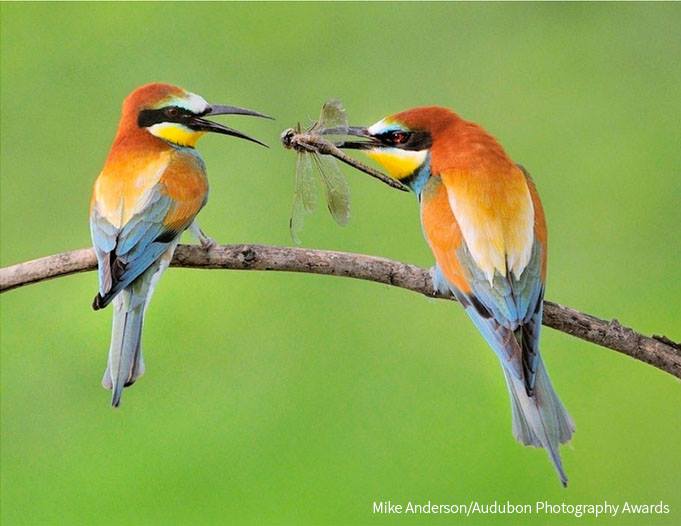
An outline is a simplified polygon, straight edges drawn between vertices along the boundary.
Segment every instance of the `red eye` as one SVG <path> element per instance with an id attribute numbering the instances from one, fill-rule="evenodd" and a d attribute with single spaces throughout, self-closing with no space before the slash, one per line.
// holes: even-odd
<path id="1" fill-rule="evenodd" d="M 174 107 L 170 107 L 165 110 L 165 114 L 169 117 L 176 117 L 179 115 L 179 111 L 178 109 Z"/>
<path id="2" fill-rule="evenodd" d="M 408 138 L 408 134 L 403 132 L 394 132 L 391 138 L 395 145 L 396 144 L 403 144 Z"/>

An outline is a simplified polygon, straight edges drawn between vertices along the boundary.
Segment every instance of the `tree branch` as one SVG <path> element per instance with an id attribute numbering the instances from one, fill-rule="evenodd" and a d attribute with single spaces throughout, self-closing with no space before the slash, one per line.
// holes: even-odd
<path id="1" fill-rule="evenodd" d="M 234 245 L 216 246 L 208 250 L 192 245 L 180 245 L 177 249 L 171 266 L 192 268 L 299 272 L 347 277 L 378 282 L 410 290 L 433 298 L 454 299 L 435 292 L 428 270 L 420 267 L 374 256 L 328 251 L 258 245 Z M 544 301 L 544 325 L 596 344 L 622 353 L 654 366 L 681 379 L 681 344 L 674 342 L 663 336 L 648 337 L 620 324 L 617 320 L 607 321 L 549 301 Z M 80 249 L 22 263 L 0 269 L 0 292 L 49 279 L 95 269 L 96 259 L 92 249 Z"/>

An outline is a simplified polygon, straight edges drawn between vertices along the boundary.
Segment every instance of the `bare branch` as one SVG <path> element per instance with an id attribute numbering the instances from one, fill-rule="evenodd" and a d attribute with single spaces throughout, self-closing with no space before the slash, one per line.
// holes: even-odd
<path id="1" fill-rule="evenodd" d="M 358 254 L 297 248 L 256 245 L 232 245 L 216 246 L 208 250 L 192 245 L 179 245 L 171 266 L 193 268 L 301 272 L 354 278 L 382 283 L 406 289 L 434 298 L 453 299 L 435 292 L 428 270 L 419 267 L 383 258 Z M 615 319 L 609 322 L 558 304 L 546 301 L 544 305 L 544 325 L 596 344 L 622 353 L 654 366 L 681 379 L 681 345 L 663 336 L 648 337 L 620 324 Z M 57 277 L 96 269 L 96 259 L 91 249 L 81 249 L 34 260 L 0 269 L 0 292 Z"/>

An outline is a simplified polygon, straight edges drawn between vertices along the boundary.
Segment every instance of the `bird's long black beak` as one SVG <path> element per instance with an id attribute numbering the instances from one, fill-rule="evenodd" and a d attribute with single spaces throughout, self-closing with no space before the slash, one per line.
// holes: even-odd
<path id="1" fill-rule="evenodd" d="M 190 125 L 192 129 L 199 131 L 219 133 L 244 139 L 256 143 L 265 147 L 269 147 L 266 144 L 239 131 L 221 124 L 208 120 L 202 117 L 217 115 L 241 115 L 258 117 L 272 119 L 270 116 L 251 110 L 234 106 L 220 105 L 211 105 L 206 112 L 199 116 L 192 118 Z"/>
<path id="2" fill-rule="evenodd" d="M 371 149 L 381 144 L 371 135 L 366 127 L 361 127 L 353 126 L 347 128 L 346 135 L 360 138 L 360 140 L 354 141 L 346 141 L 336 144 L 337 148 L 364 150 Z M 325 133 L 329 133 L 329 130 L 325 130 Z"/>

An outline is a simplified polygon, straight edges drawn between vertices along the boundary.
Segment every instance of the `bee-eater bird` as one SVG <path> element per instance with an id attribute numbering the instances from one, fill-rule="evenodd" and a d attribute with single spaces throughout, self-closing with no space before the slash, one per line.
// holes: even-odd
<path id="1" fill-rule="evenodd" d="M 208 104 L 202 97 L 169 84 L 151 83 L 136 89 L 125 99 L 117 133 L 103 169 L 95 182 L 90 207 L 90 231 L 98 262 L 99 290 L 93 302 L 94 310 L 105 308 L 113 299 L 114 307 L 111 341 L 107 366 L 102 382 L 105 388 L 112 390 L 112 406 L 119 406 L 123 388 L 132 384 L 145 371 L 140 342 L 144 315 L 155 285 L 170 262 L 181 235 L 188 227 L 207 249 L 214 243 L 198 227 L 195 217 L 206 203 L 208 195 L 208 184 L 203 159 L 194 148 L 199 138 L 208 131 L 249 140 L 264 146 L 261 142 L 229 127 L 207 120 L 207 116 L 232 114 L 267 117 L 251 110 L 230 106 Z"/>
<path id="2" fill-rule="evenodd" d="M 543 209 L 533 181 L 524 169 L 512 161 L 498 142 L 482 128 L 441 107 L 421 107 L 387 117 L 367 128 L 353 126 L 348 133 L 361 138 L 340 144 L 341 147 L 363 150 L 386 169 L 390 175 L 410 187 L 418 197 L 423 232 L 436 260 L 433 275 L 434 284 L 440 291 L 452 293 L 464 307 L 467 313 L 501 361 L 511 402 L 513 435 L 522 444 L 545 448 L 564 486 L 568 483 L 559 454 L 559 445 L 568 441 L 574 432 L 573 422 L 553 389 L 539 351 L 539 336 L 542 320 L 547 251 L 547 232 Z"/>

